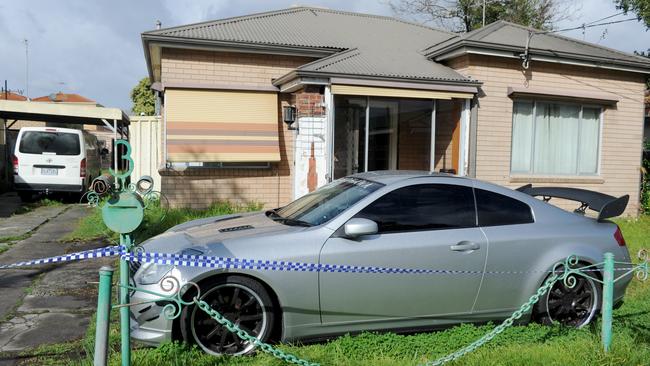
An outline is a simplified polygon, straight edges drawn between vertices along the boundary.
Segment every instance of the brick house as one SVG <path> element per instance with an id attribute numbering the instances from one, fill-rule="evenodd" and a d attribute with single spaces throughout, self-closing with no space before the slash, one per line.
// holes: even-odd
<path id="1" fill-rule="evenodd" d="M 149 73 L 160 98 L 163 123 L 162 189 L 173 206 L 205 207 L 215 200 L 258 201 L 269 207 L 280 206 L 336 178 L 366 170 L 405 169 L 448 171 L 514 187 L 524 184 L 578 186 L 614 195 L 631 194 L 628 214 L 637 214 L 645 81 L 650 71 L 650 60 L 611 49 L 501 21 L 472 32 L 458 35 L 388 17 L 315 8 L 300 7 L 151 31 L 141 34 Z"/>

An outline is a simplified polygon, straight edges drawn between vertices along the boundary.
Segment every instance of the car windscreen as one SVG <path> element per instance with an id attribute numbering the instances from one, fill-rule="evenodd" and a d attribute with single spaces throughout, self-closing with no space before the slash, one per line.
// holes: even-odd
<path id="1" fill-rule="evenodd" d="M 332 219 L 350 207 L 369 194 L 384 186 L 383 184 L 362 179 L 347 177 L 335 181 L 313 192 L 306 195 L 276 211 L 277 216 L 283 219 L 294 220 L 303 222 L 313 225 L 319 225 Z"/>
<path id="2" fill-rule="evenodd" d="M 78 134 L 61 132 L 39 131 L 25 131 L 22 135 L 19 147 L 19 152 L 27 154 L 38 154 L 49 153 L 59 155 L 80 155 L 80 138 Z"/>

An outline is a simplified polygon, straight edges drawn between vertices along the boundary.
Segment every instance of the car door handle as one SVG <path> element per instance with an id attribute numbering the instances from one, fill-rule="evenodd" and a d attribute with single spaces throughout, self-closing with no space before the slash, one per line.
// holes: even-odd
<path id="1" fill-rule="evenodd" d="M 480 249 L 480 245 L 476 243 L 469 241 L 462 241 L 454 245 L 450 246 L 450 250 L 463 252 L 472 251 Z"/>

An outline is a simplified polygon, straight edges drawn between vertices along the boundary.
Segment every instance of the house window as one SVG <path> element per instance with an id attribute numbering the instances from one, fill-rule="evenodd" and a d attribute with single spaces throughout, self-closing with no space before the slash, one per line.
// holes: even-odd
<path id="1" fill-rule="evenodd" d="M 599 167 L 600 135 L 602 108 L 595 106 L 535 101 L 515 101 L 513 111 L 512 150 L 511 161 L 511 172 L 518 174 L 551 175 L 598 175 Z"/>

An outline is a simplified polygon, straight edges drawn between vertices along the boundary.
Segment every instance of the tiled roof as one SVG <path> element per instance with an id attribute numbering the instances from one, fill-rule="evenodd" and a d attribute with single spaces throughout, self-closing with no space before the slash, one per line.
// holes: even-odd
<path id="1" fill-rule="evenodd" d="M 27 99 L 25 96 L 18 94 L 10 92 L 6 92 L 2 91 L 0 93 L 0 100 L 7 100 L 22 101 L 26 101 Z"/>
<path id="2" fill-rule="evenodd" d="M 66 93 L 58 92 L 53 94 L 32 99 L 32 101 L 39 102 L 50 102 L 71 103 L 95 103 L 95 101 L 77 94 L 72 93 L 68 94 Z"/>
<path id="3" fill-rule="evenodd" d="M 303 70 L 356 75 L 363 75 L 421 79 L 466 81 L 470 80 L 449 67 L 429 61 L 420 51 L 430 45 L 444 41 L 455 36 L 455 34 L 404 21 L 395 18 L 308 7 L 297 7 L 281 10 L 152 31 L 142 34 L 155 36 L 232 42 L 254 44 L 332 49 L 336 54 L 303 66 Z"/>

